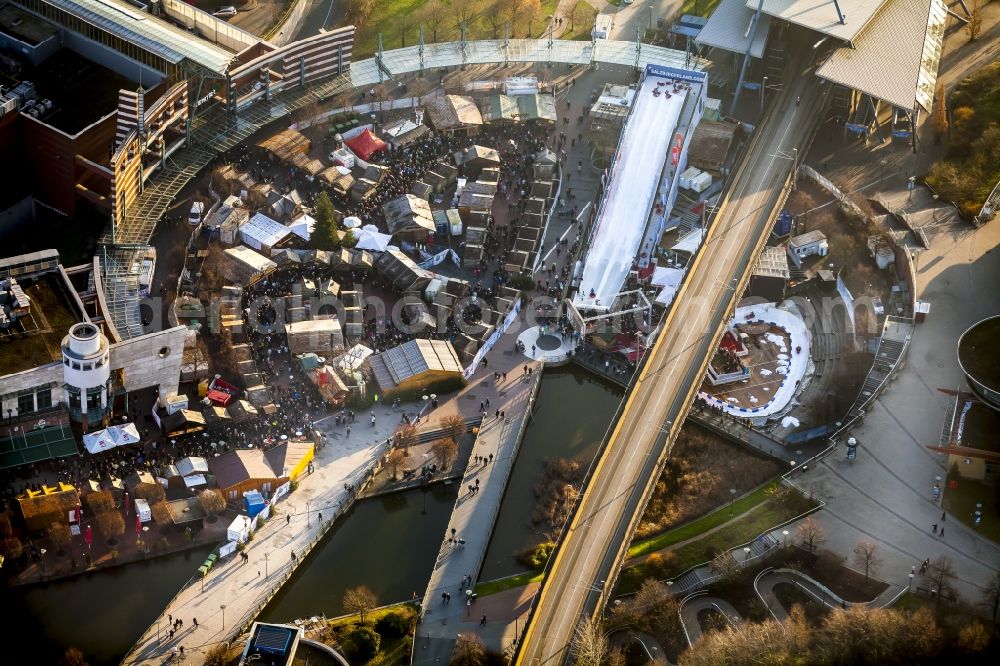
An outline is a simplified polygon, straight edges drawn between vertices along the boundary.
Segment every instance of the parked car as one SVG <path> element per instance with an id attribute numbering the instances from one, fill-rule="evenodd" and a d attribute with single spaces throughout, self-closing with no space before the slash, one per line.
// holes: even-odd
<path id="1" fill-rule="evenodd" d="M 238 14 L 238 10 L 233 6 L 221 6 L 212 14 L 217 17 L 224 18 L 232 17 Z"/>
<path id="2" fill-rule="evenodd" d="M 189 214 L 189 223 L 192 225 L 197 225 L 201 223 L 205 207 L 204 202 L 196 201 L 192 205 Z"/>

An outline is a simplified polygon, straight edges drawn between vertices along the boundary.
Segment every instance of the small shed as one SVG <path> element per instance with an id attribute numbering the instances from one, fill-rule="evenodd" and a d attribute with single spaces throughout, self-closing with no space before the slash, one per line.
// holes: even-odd
<path id="1" fill-rule="evenodd" d="M 289 479 L 275 475 L 262 450 L 255 448 L 250 449 L 236 449 L 209 460 L 209 467 L 221 492 L 229 503 L 237 503 L 245 492 L 256 490 L 268 497 L 279 486 Z"/>
<path id="2" fill-rule="evenodd" d="M 451 135 L 460 135 L 473 136 L 478 132 L 483 123 L 483 118 L 475 102 L 471 97 L 455 95 L 446 95 L 433 98 L 426 103 L 425 107 L 428 121 L 435 131 Z"/>
<path id="3" fill-rule="evenodd" d="M 286 323 L 286 329 L 289 350 L 293 354 L 303 354 L 313 352 L 321 356 L 332 357 L 333 353 L 344 348 L 344 340 L 339 319 L 335 316 L 327 319 L 311 319 L 303 321 Z"/>
<path id="4" fill-rule="evenodd" d="M 226 276 L 238 284 L 246 284 L 256 275 L 276 268 L 275 262 L 248 247 L 242 245 L 231 248 L 227 248 L 224 252 L 227 267 Z"/>
<path id="5" fill-rule="evenodd" d="M 276 133 L 258 143 L 257 146 L 275 158 L 284 161 L 291 161 L 298 154 L 308 153 L 311 144 L 310 140 L 304 135 L 295 129 L 287 128 Z"/>
<path id="6" fill-rule="evenodd" d="M 787 245 L 787 254 L 797 268 L 801 268 L 802 263 L 802 259 L 813 255 L 826 256 L 829 251 L 829 246 L 825 234 L 818 230 L 813 230 L 789 239 Z"/>
<path id="7" fill-rule="evenodd" d="M 426 243 L 429 235 L 435 232 L 435 228 L 431 211 L 428 201 L 411 194 L 405 194 L 383 205 L 383 210 L 390 235 L 398 241 L 406 241 L 414 243 Z"/>
<path id="8" fill-rule="evenodd" d="M 239 227 L 238 234 L 240 241 L 249 247 L 267 254 L 273 249 L 277 247 L 292 234 L 292 230 L 288 227 L 262 213 L 257 213 L 249 219 L 246 223 Z"/>
<path id="9" fill-rule="evenodd" d="M 500 166 L 501 161 L 498 151 L 493 148 L 476 145 L 472 145 L 454 153 L 455 162 L 468 174 L 475 173 L 484 168 L 489 167 Z"/>
<path id="10" fill-rule="evenodd" d="M 422 293 L 433 276 L 430 272 L 417 266 L 415 262 L 404 254 L 401 250 L 390 248 L 385 252 L 381 253 L 375 263 L 375 267 L 391 284 L 394 291 L 398 293 L 417 292 Z"/>
<path id="11" fill-rule="evenodd" d="M 387 394 L 424 387 L 433 382 L 462 376 L 463 367 L 454 348 L 450 342 L 444 340 L 416 339 L 370 357 L 369 360 L 375 379 L 383 393 Z"/>
<path id="12" fill-rule="evenodd" d="M 408 118 L 404 118 L 383 126 L 381 132 L 393 150 L 403 148 L 420 138 L 424 136 L 430 131 L 427 126 Z"/>

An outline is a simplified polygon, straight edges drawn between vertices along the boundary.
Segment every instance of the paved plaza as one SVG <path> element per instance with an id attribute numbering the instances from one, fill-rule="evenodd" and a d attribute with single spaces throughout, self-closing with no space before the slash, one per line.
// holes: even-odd
<path id="1" fill-rule="evenodd" d="M 332 415 L 316 423 L 316 430 L 327 434 L 325 447 L 316 454 L 315 471 L 299 480 L 297 490 L 275 504 L 274 513 L 243 550 L 250 560 L 242 564 L 238 555 L 230 556 L 212 569 L 204 581 L 194 579 L 176 595 L 154 625 L 139 639 L 123 664 L 161 664 L 166 656 L 183 647 L 189 663 L 201 663 L 205 651 L 217 643 L 229 639 L 235 630 L 249 621 L 289 575 L 350 501 L 346 484 L 357 488 L 375 462 L 384 452 L 386 441 L 400 422 L 403 407 L 392 408 L 380 403 L 376 408 L 358 414 L 349 434 L 346 426 L 336 427 Z M 171 635 L 171 618 L 183 620 L 183 626 Z M 376 415 L 374 427 L 369 418 Z"/>
<path id="2" fill-rule="evenodd" d="M 945 477 L 946 457 L 926 448 L 938 444 L 951 398 L 940 390 L 962 388 L 965 382 L 957 363 L 956 346 L 959 335 L 971 324 L 1000 311 L 1000 293 L 994 287 L 1000 279 L 1000 255 L 992 251 L 1000 241 L 1000 226 L 994 223 L 977 230 L 953 217 L 950 209 L 937 209 L 926 190 L 918 189 L 911 200 L 903 188 L 882 193 L 893 204 L 909 210 L 931 239 L 931 250 L 916 254 L 917 299 L 932 303 L 926 321 L 917 325 L 902 369 L 853 434 L 861 443 L 857 461 L 848 462 L 842 448 L 808 471 L 794 476 L 795 482 L 824 499 L 828 505 L 816 517 L 830 533 L 826 548 L 847 558 L 861 539 L 877 542 L 884 562 L 880 576 L 889 582 L 906 585 L 911 565 L 946 554 L 955 563 L 957 592 L 974 602 L 991 574 L 1000 568 L 1000 547 L 954 519 L 942 519 L 941 502 L 934 499 L 931 491 L 937 477 Z M 931 533 L 935 522 L 945 528 L 944 537 Z"/>

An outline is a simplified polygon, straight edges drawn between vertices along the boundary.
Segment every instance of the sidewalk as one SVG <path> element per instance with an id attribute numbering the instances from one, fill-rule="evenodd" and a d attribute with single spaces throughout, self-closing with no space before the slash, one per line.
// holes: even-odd
<path id="1" fill-rule="evenodd" d="M 467 416 L 488 399 L 487 417 L 479 432 L 471 461 L 461 482 L 462 486 L 423 599 L 423 618 L 416 631 L 412 664 L 447 663 L 458 633 L 472 631 L 478 633 L 490 649 L 500 649 L 506 625 L 504 618 L 490 618 L 477 603 L 467 600 L 465 591 L 471 589 L 476 581 L 521 439 L 541 377 L 541 365 L 532 361 L 527 364 L 533 374 L 525 374 L 524 356 L 511 352 L 494 352 L 488 367 L 480 369 L 467 388 L 436 410 L 436 418 L 457 412 Z M 508 373 L 506 382 L 495 382 L 493 372 Z M 477 464 L 475 457 L 492 455 L 494 461 Z M 496 419 L 497 409 L 505 411 L 505 419 Z M 451 594 L 450 602 L 445 603 L 444 592 Z"/>
<path id="2" fill-rule="evenodd" d="M 122 664 L 161 664 L 174 648 L 184 647 L 187 663 L 202 664 L 205 651 L 218 643 L 230 639 L 254 618 L 306 557 L 341 512 L 353 499 L 344 484 L 358 487 L 384 451 L 385 442 L 395 429 L 405 406 L 394 408 L 381 405 L 359 414 L 348 438 L 346 426 L 336 427 L 331 416 L 316 422 L 315 429 L 326 434 L 326 446 L 316 455 L 314 472 L 300 479 L 297 490 L 275 504 L 272 516 L 247 544 L 243 552 L 249 556 L 249 562 L 241 564 L 238 556 L 232 556 L 219 563 L 204 580 L 194 579 L 169 603 L 159 618 L 137 642 Z M 170 638 L 171 618 L 183 620 L 183 626 Z M 370 422 L 372 412 L 377 418 L 374 428 Z"/>

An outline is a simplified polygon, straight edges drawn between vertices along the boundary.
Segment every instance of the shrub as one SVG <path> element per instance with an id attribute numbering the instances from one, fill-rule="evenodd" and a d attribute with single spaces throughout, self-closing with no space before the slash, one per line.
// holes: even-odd
<path id="1" fill-rule="evenodd" d="M 98 528 L 105 539 L 109 540 L 120 536 L 124 533 L 125 527 L 124 520 L 121 514 L 116 511 L 107 512 L 97 516 L 97 522 Z"/>
<path id="2" fill-rule="evenodd" d="M 96 516 L 111 510 L 115 509 L 115 501 L 110 491 L 103 491 L 91 492 L 84 496 L 84 502 L 91 515 Z"/>
<path id="3" fill-rule="evenodd" d="M 162 527 L 172 524 L 172 519 L 167 502 L 164 500 L 153 503 L 150 508 L 152 516 L 155 522 Z"/>
<path id="4" fill-rule="evenodd" d="M 143 499 L 152 504 L 165 499 L 165 491 L 163 487 L 156 483 L 141 483 L 136 485 L 133 492 L 136 498 Z"/>
<path id="5" fill-rule="evenodd" d="M 221 492 L 216 489 L 207 489 L 198 493 L 198 498 L 202 507 L 210 517 L 226 509 L 226 502 Z"/>
<path id="6" fill-rule="evenodd" d="M 376 623 L 376 630 L 383 638 L 388 639 L 399 638 L 410 633 L 413 626 L 413 616 L 399 612 L 393 611 L 382 616 Z"/>
<path id="7" fill-rule="evenodd" d="M 545 541 L 521 553 L 518 557 L 518 561 L 534 570 L 540 570 L 544 567 L 555 548 L 554 542 L 550 541 Z"/>
<path id="8" fill-rule="evenodd" d="M 381 637 L 376 631 L 369 627 L 364 626 L 360 626 L 351 631 L 346 640 L 344 647 L 349 656 L 357 663 L 362 663 L 371 659 L 380 651 L 381 645 Z"/>
<path id="9" fill-rule="evenodd" d="M 70 544 L 72 540 L 72 536 L 70 528 L 66 523 L 57 521 L 52 523 L 47 530 L 47 534 L 53 545 L 60 549 L 64 548 Z"/>

